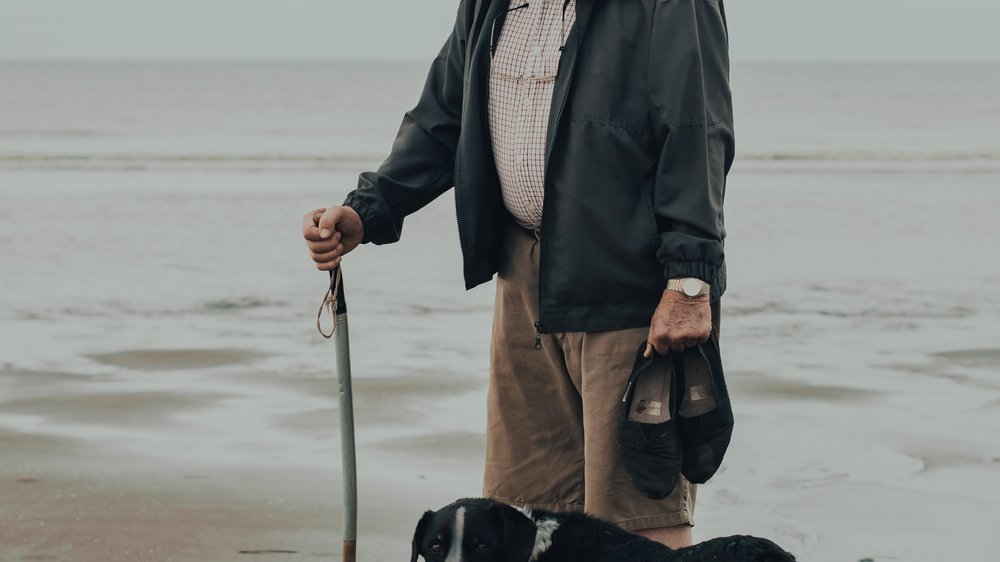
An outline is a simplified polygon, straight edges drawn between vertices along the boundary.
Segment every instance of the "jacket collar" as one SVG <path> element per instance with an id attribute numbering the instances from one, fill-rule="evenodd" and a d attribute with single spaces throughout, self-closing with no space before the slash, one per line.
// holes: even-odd
<path id="1" fill-rule="evenodd" d="M 512 0 L 477 0 L 473 13 L 474 22 L 468 40 L 466 55 L 465 92 L 466 106 L 471 109 L 469 102 L 472 98 L 479 99 L 488 99 L 488 90 L 490 59 L 491 28 L 494 21 L 503 15 Z M 566 41 L 565 48 L 560 58 L 559 67 L 554 87 L 546 141 L 546 170 L 558 126 L 571 84 L 575 66 L 585 33 L 589 25 L 594 7 L 598 0 L 577 0 L 576 11 L 576 22 Z M 470 105 L 478 107 L 479 118 L 483 121 L 484 130 L 488 130 L 487 103 Z M 492 32 L 498 36 L 501 29 L 497 29 Z"/>

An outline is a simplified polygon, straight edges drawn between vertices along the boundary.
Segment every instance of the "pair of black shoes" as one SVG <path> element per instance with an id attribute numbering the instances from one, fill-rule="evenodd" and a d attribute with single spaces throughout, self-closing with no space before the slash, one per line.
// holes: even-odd
<path id="1" fill-rule="evenodd" d="M 718 471 L 730 441 L 734 423 L 731 405 L 723 374 L 717 333 L 713 330 L 707 341 L 683 352 L 660 356 L 654 351 L 649 359 L 644 357 L 646 341 L 640 346 L 620 411 L 617 443 L 623 465 L 634 485 L 646 496 L 653 499 L 663 499 L 673 491 L 681 473 L 691 483 L 700 484 L 706 482 Z M 667 404 L 662 404 L 658 396 L 668 395 Z"/>

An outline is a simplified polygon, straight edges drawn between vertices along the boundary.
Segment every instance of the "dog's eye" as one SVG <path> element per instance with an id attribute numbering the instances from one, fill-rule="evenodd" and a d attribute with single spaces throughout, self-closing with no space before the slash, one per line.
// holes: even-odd
<path id="1" fill-rule="evenodd" d="M 440 553 L 442 550 L 442 545 L 439 543 L 435 543 L 431 545 L 431 551 L 435 553 Z"/>
<path id="2" fill-rule="evenodd" d="M 481 543 L 477 545 L 477 551 L 480 552 L 484 552 L 488 550 L 489 546 L 483 543 Z"/>

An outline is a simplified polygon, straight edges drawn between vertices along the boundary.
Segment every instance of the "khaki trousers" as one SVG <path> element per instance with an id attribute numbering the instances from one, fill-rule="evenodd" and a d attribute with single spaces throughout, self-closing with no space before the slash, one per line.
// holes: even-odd
<path id="1" fill-rule="evenodd" d="M 534 233 L 511 222 L 505 234 L 505 249 L 498 275 L 491 350 L 491 374 L 488 395 L 486 465 L 483 495 L 515 505 L 557 511 L 582 510 L 630 530 L 692 524 L 696 487 L 682 478 L 672 494 L 664 500 L 649 500 L 634 488 L 620 462 L 615 440 L 619 410 L 638 347 L 647 337 L 648 327 L 608 331 L 542 334 L 542 350 L 535 349 L 538 294 L 539 239 Z"/>

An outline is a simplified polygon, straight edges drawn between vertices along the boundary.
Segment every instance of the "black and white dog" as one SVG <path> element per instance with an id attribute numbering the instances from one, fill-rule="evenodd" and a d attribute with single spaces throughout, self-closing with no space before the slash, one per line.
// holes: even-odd
<path id="1" fill-rule="evenodd" d="M 581 512 L 564 514 L 538 510 L 524 511 L 488 499 L 461 499 L 437 511 L 427 511 L 419 521 L 413 537 L 411 562 L 417 562 L 420 555 L 428 562 L 745 562 L 794 562 L 795 558 L 769 540 L 747 536 L 736 536 L 714 539 L 691 547 L 673 550 Z"/>

